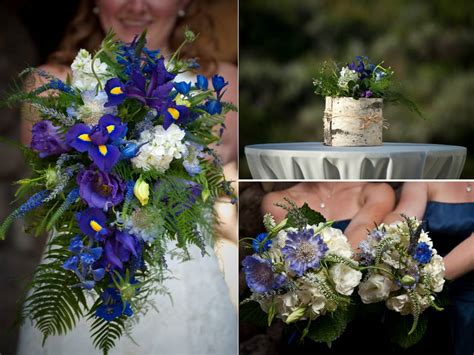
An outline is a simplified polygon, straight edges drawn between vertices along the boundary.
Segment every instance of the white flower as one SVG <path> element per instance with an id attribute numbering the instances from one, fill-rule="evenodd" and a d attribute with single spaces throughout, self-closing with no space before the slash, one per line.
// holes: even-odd
<path id="1" fill-rule="evenodd" d="M 322 238 L 329 248 L 328 253 L 340 256 L 346 258 L 352 258 L 352 250 L 346 236 L 342 232 L 341 230 L 333 228 L 328 227 L 323 229 L 320 233 Z"/>
<path id="2" fill-rule="evenodd" d="M 182 141 L 186 133 L 173 123 L 166 131 L 161 125 L 153 127 L 154 128 L 142 132 L 139 139 L 138 144 L 143 144 L 137 157 L 130 159 L 134 168 L 140 168 L 144 170 L 149 170 L 153 168 L 162 173 L 166 171 L 169 167 L 171 162 L 175 159 L 180 159 L 186 150 L 186 146 Z"/>
<path id="3" fill-rule="evenodd" d="M 357 81 L 359 77 L 357 72 L 354 70 L 352 70 L 347 67 L 343 67 L 340 72 L 340 76 L 338 80 L 338 86 L 343 89 L 346 90 L 348 89 L 348 83 L 351 81 Z"/>
<path id="4" fill-rule="evenodd" d="M 430 285 L 434 292 L 440 292 L 443 288 L 445 280 L 444 278 L 445 272 L 445 267 L 443 259 L 440 255 L 433 255 L 432 258 L 428 264 L 423 267 L 423 273 L 430 275 Z"/>
<path id="5" fill-rule="evenodd" d="M 393 286 L 393 282 L 389 279 L 382 275 L 378 274 L 372 274 L 367 280 L 360 283 L 358 292 L 362 300 L 365 304 L 375 303 L 383 300 L 388 297 Z"/>
<path id="6" fill-rule="evenodd" d="M 339 263 L 334 265 L 329 269 L 329 273 L 331 277 L 335 284 L 335 290 L 341 294 L 349 296 L 353 293 L 355 287 L 359 284 L 362 277 L 362 273 L 344 264 Z"/>
<path id="7" fill-rule="evenodd" d="M 79 119 L 85 123 L 89 125 L 97 125 L 101 117 L 105 114 L 116 114 L 116 107 L 104 107 L 104 105 L 108 100 L 107 94 L 103 91 L 99 91 L 96 96 L 96 90 L 86 90 L 81 93 L 81 95 L 84 105 L 78 107 L 76 113 Z"/>
<path id="8" fill-rule="evenodd" d="M 406 315 L 411 313 L 411 308 L 410 299 L 408 295 L 407 294 L 403 294 L 398 296 L 389 298 L 386 302 L 386 305 L 388 309 L 401 313 L 402 315 Z"/>
<path id="9" fill-rule="evenodd" d="M 92 58 L 90 53 L 86 49 L 81 49 L 78 53 L 71 66 L 72 72 L 72 85 L 81 91 L 95 90 L 98 83 L 96 78 L 92 70 Z M 100 61 L 97 57 L 94 63 L 94 70 L 103 87 L 107 80 L 114 76 L 110 73 L 109 73 L 107 64 Z"/>

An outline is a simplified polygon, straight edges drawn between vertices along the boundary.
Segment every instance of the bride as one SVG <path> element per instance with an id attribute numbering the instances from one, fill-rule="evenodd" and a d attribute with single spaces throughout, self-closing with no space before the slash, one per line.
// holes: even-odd
<path id="1" fill-rule="evenodd" d="M 235 354 L 237 350 L 237 315 L 216 254 L 211 247 L 206 248 L 210 256 L 202 257 L 199 248 L 190 246 L 191 261 L 181 262 L 176 259 L 167 260 L 172 279 L 165 280 L 165 286 L 173 298 L 158 294 L 152 300 L 158 311 L 151 310 L 140 318 L 139 323 L 134 326 L 130 337 L 123 336 L 113 349 L 111 354 Z M 166 58 L 175 48 L 185 24 L 191 23 L 193 31 L 202 23 L 201 37 L 205 37 L 206 26 L 210 28 L 210 22 L 206 22 L 206 13 L 200 0 L 81 0 L 77 13 L 67 31 L 58 51 L 52 54 L 48 62 L 39 68 L 61 79 L 65 80 L 70 71 L 69 67 L 80 47 L 92 52 L 98 48 L 106 30 L 112 28 L 119 40 L 129 42 L 147 27 L 147 48 L 160 49 Z M 75 329 L 63 336 L 50 336 L 42 348 L 42 334 L 27 320 L 20 331 L 18 354 L 73 354 L 96 353 L 89 335 L 89 325 L 85 320 L 78 323 Z M 237 70 L 233 64 L 215 61 L 211 56 L 212 48 L 205 51 L 198 47 L 200 40 L 195 47 L 183 51 L 183 56 L 199 57 L 201 73 L 208 76 L 218 73 L 228 79 L 229 85 L 223 99 L 236 104 L 236 92 Z M 229 113 L 226 118 L 227 129 L 224 133 L 222 143 L 216 149 L 231 176 L 236 176 L 237 136 L 236 132 L 237 118 L 235 113 Z M 23 120 L 22 141 L 29 145 L 32 121 Z M 182 76 L 179 80 L 196 81 L 192 76 Z M 36 83 L 40 86 L 42 78 L 36 77 Z"/>

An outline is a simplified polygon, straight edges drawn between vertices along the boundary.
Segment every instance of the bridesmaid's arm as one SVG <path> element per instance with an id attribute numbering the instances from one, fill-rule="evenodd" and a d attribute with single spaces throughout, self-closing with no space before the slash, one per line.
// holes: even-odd
<path id="1" fill-rule="evenodd" d="M 446 269 L 445 274 L 445 278 L 449 280 L 454 280 L 473 270 L 474 270 L 474 232 L 470 236 L 458 245 L 445 256 L 444 259 Z"/>
<path id="2" fill-rule="evenodd" d="M 405 182 L 403 186 L 399 202 L 395 209 L 384 218 L 383 222 L 387 224 L 393 223 L 402 220 L 401 214 L 404 214 L 410 217 L 416 217 L 421 220 L 424 215 L 428 198 L 428 184 L 425 182 Z"/>
<path id="3" fill-rule="evenodd" d="M 395 193 L 389 184 L 369 184 L 364 189 L 363 194 L 364 202 L 359 211 L 352 219 L 344 234 L 348 237 L 350 243 L 353 249 L 357 250 L 359 243 L 367 237 L 368 230 L 371 230 L 377 225 L 381 223 L 385 215 L 391 211 L 395 204 Z"/>

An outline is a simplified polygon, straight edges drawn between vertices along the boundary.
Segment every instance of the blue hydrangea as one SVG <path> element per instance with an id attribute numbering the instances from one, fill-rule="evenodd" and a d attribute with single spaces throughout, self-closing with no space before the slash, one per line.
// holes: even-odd
<path id="1" fill-rule="evenodd" d="M 281 274 L 277 274 L 274 272 L 270 261 L 262 258 L 259 256 L 255 255 L 253 256 L 248 256 L 242 261 L 243 269 L 248 287 L 255 293 L 263 293 L 280 288 L 285 284 L 286 280 L 285 276 Z"/>
<path id="2" fill-rule="evenodd" d="M 269 233 L 261 233 L 253 240 L 252 245 L 252 247 L 255 252 L 260 252 L 265 251 L 269 249 L 272 243 L 272 239 L 267 239 L 262 245 L 262 242 L 267 238 L 268 234 Z"/>
<path id="3" fill-rule="evenodd" d="M 422 264 L 426 264 L 429 263 L 432 257 L 432 251 L 429 245 L 424 242 L 419 242 L 416 247 L 413 253 L 412 257 L 417 261 Z"/>
<path id="4" fill-rule="evenodd" d="M 304 229 L 294 232 L 288 232 L 285 247 L 282 248 L 282 253 L 286 261 L 289 265 L 289 269 L 295 272 L 298 276 L 302 276 L 308 269 L 315 269 L 319 268 L 321 260 L 328 250 L 328 247 L 321 237 L 320 235 L 315 235 L 313 229 Z"/>

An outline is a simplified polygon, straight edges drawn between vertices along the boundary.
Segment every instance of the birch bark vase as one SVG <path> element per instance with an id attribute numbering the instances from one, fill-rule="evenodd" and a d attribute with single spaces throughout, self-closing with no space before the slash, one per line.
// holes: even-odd
<path id="1" fill-rule="evenodd" d="M 379 98 L 361 98 L 357 100 L 347 97 L 326 97 L 324 114 L 323 118 L 324 126 L 324 144 L 330 146 L 375 146 L 382 145 L 383 115 L 382 116 L 383 103 L 383 99 Z"/>

